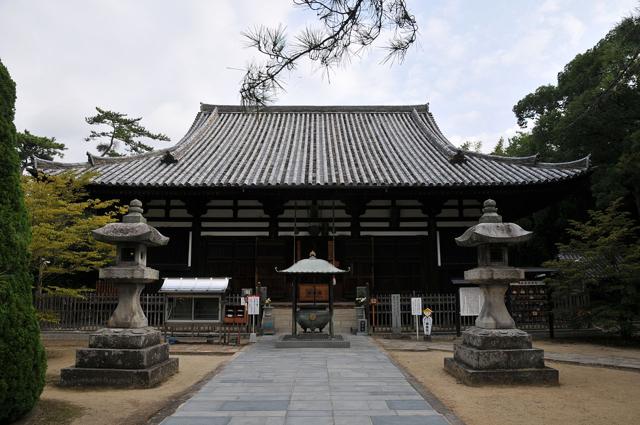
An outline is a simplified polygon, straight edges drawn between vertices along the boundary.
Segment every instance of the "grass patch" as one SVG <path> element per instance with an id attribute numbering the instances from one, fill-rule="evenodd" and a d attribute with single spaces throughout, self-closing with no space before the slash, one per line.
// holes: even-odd
<path id="1" fill-rule="evenodd" d="M 16 423 L 16 425 L 69 425 L 76 419 L 82 416 L 85 409 L 72 403 L 64 401 L 51 399 L 40 399 L 33 411 L 27 417 Z"/>

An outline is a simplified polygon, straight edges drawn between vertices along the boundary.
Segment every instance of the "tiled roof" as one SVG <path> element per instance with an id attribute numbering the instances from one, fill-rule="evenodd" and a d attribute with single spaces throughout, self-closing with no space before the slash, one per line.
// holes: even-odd
<path id="1" fill-rule="evenodd" d="M 131 157 L 103 158 L 88 154 L 90 162 L 79 164 L 64 164 L 41 160 L 36 161 L 38 170 L 52 175 L 67 169 L 98 172 L 93 184 L 114 186 L 195 187 L 334 186 L 383 187 L 409 186 L 414 187 L 447 187 L 539 184 L 570 179 L 585 173 L 589 165 L 588 157 L 575 162 L 555 164 L 537 162 L 537 157 L 508 158 L 460 151 L 448 141 L 439 129 L 426 105 L 402 106 L 272 106 L 255 113 L 236 106 L 203 105 L 187 134 L 173 147 Z"/>

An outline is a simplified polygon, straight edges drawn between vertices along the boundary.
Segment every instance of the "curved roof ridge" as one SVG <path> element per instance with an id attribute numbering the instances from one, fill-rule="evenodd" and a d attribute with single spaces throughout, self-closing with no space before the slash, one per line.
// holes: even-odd
<path id="1" fill-rule="evenodd" d="M 39 167 L 40 169 L 39 164 L 47 165 L 47 168 L 52 169 L 65 169 L 69 168 L 69 169 L 73 168 L 86 167 L 91 164 L 87 163 L 89 162 L 84 162 L 66 163 L 43 159 L 38 157 L 34 157 L 35 167 L 36 171 Z"/>
<path id="2" fill-rule="evenodd" d="M 132 160 L 144 158 L 151 157 L 167 152 L 170 148 L 164 148 L 160 150 L 155 150 L 134 155 L 128 156 L 107 157 L 99 156 L 89 152 L 86 153 L 88 158 L 91 165 L 102 164 L 114 163 L 127 162 Z"/>
<path id="3" fill-rule="evenodd" d="M 466 155 L 480 158 L 484 158 L 494 160 L 494 161 L 510 163 L 526 165 L 535 165 L 538 163 L 539 155 L 538 153 L 531 155 L 527 156 L 513 157 L 498 155 L 481 153 L 482 152 L 466 151 L 462 150 L 463 154 Z"/>
<path id="4" fill-rule="evenodd" d="M 580 169 L 589 169 L 591 165 L 591 154 L 588 155 L 580 159 L 572 161 L 562 162 L 557 163 L 539 162 L 537 165 L 541 167 L 547 168 Z"/>
<path id="5" fill-rule="evenodd" d="M 464 155 L 496 161 L 500 162 L 532 166 L 543 168 L 564 168 L 589 169 L 590 165 L 590 155 L 576 160 L 564 162 L 559 162 L 555 163 L 551 162 L 539 162 L 540 155 L 538 153 L 528 156 L 512 157 L 489 154 L 485 154 L 480 152 L 466 151 L 460 150 Z"/>
<path id="6" fill-rule="evenodd" d="M 417 109 L 424 113 L 429 113 L 429 104 L 405 105 L 273 105 L 257 108 L 247 107 L 240 105 L 222 105 L 201 103 L 200 108 L 201 112 L 210 112 L 217 109 L 221 113 L 250 113 L 277 112 L 284 113 L 325 112 L 329 113 L 344 112 L 369 112 L 373 113 L 378 112 L 405 112 L 410 113 L 412 110 Z"/>
<path id="7" fill-rule="evenodd" d="M 456 150 L 455 146 L 450 143 L 446 138 L 444 140 L 449 143 L 443 142 L 434 131 L 427 126 L 422 120 L 419 115 L 415 107 L 412 111 L 411 115 L 414 122 L 418 127 L 422 133 L 426 136 L 429 141 L 432 141 L 434 146 L 443 154 L 448 157 L 455 154 Z"/>
<path id="8" fill-rule="evenodd" d="M 449 141 L 449 140 L 444 134 L 439 127 L 433 115 L 429 110 L 425 115 L 426 119 L 427 119 L 428 123 L 434 127 L 434 131 L 442 140 L 447 146 L 455 151 L 459 150 L 458 149 L 454 144 Z"/>

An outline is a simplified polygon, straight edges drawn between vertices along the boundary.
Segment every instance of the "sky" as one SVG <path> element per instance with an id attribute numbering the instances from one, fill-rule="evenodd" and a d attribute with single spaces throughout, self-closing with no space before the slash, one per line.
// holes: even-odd
<path id="1" fill-rule="evenodd" d="M 241 32 L 257 25 L 277 26 L 282 23 L 292 35 L 305 26 L 317 24 L 313 12 L 292 6 L 292 0 L 135 0 L 41 0 L 0 0 L 0 58 L 17 83 L 16 128 L 44 136 L 53 137 L 67 145 L 63 162 L 86 161 L 86 151 L 96 152 L 95 145 L 83 141 L 92 128 L 83 119 L 95 113 L 96 106 L 143 118 L 142 124 L 152 131 L 167 133 L 172 142 L 154 142 L 160 149 L 178 141 L 190 126 L 201 104 L 238 104 L 242 70 L 257 53 L 247 47 Z M 275 104 L 288 105 L 428 104 L 441 130 L 456 146 L 467 140 L 482 140 L 484 152 L 490 152 L 500 137 L 510 138 L 519 130 L 512 109 L 516 102 L 542 85 L 555 83 L 558 72 L 576 55 L 595 45 L 613 26 L 640 4 L 637 0 L 446 0 L 407 0 L 408 8 L 416 17 L 420 29 L 418 39 L 401 65 L 382 64 L 384 40 L 328 76 L 307 61 L 285 78 L 286 88 Z"/>

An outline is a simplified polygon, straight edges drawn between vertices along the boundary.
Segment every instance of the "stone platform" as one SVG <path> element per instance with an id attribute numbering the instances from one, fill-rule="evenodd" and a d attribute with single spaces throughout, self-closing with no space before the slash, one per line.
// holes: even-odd
<path id="1" fill-rule="evenodd" d="M 157 385 L 178 371 L 178 359 L 169 357 L 169 345 L 162 342 L 161 333 L 153 328 L 121 329 L 114 328 L 106 328 L 92 334 L 89 339 L 89 348 L 77 349 L 76 354 L 76 363 L 74 367 L 65 368 L 61 370 L 61 378 L 60 385 L 65 386 L 101 386 L 147 388 Z"/>
<path id="2" fill-rule="evenodd" d="M 454 358 L 445 358 L 444 369 L 466 385 L 503 384 L 558 385 L 558 371 L 544 365 L 544 350 L 532 348 L 531 336 L 525 332 L 517 329 L 483 329 L 473 327 L 463 333 L 463 343 L 454 345 Z"/>
<path id="3" fill-rule="evenodd" d="M 328 334 L 318 333 L 304 333 L 297 335 L 285 335 L 279 338 L 275 343 L 275 348 L 350 348 L 350 342 L 346 340 L 340 335 L 336 335 L 331 338 Z"/>

